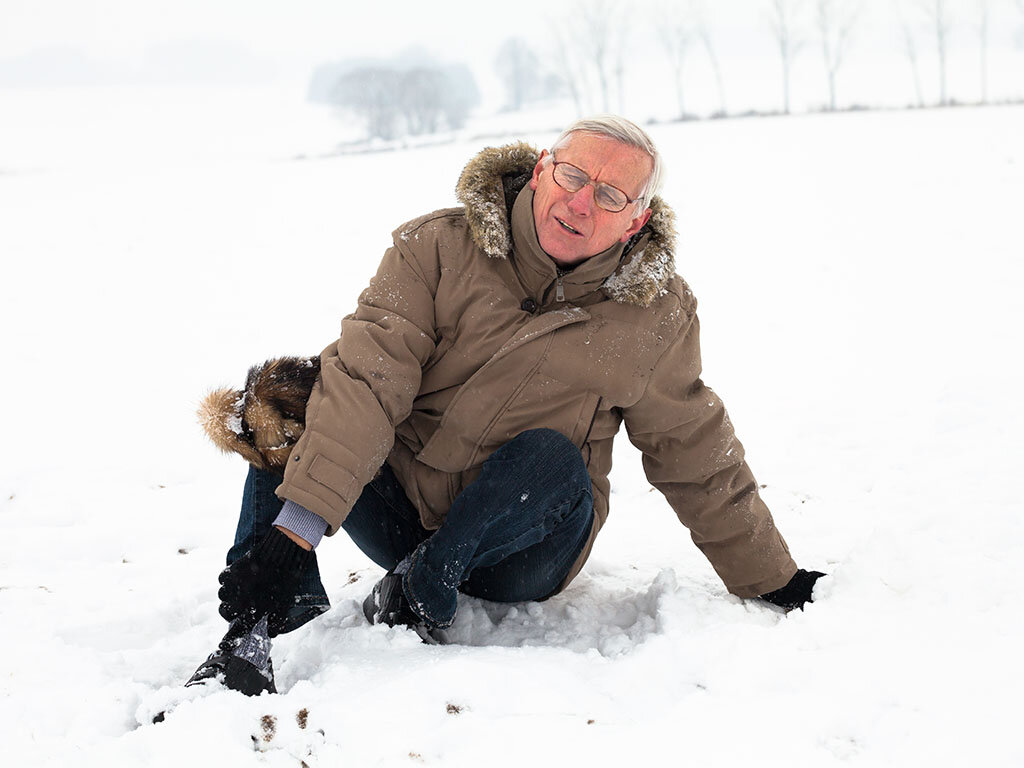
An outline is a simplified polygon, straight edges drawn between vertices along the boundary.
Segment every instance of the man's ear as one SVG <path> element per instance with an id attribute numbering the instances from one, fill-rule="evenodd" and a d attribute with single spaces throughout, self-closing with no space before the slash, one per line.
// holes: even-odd
<path id="1" fill-rule="evenodd" d="M 640 216 L 632 220 L 629 227 L 621 237 L 619 241 L 625 243 L 645 225 L 649 219 L 652 213 L 651 208 L 646 208 Z"/>
<path id="2" fill-rule="evenodd" d="M 541 153 L 537 163 L 536 163 L 529 185 L 532 190 L 536 191 L 539 181 L 539 176 L 543 170 L 545 158 L 549 155 L 548 151 L 545 148 Z"/>

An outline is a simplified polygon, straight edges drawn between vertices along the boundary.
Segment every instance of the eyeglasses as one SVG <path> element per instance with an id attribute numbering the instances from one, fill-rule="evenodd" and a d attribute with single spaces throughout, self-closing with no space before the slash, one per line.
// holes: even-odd
<path id="1" fill-rule="evenodd" d="M 611 213 L 621 212 L 628 204 L 633 203 L 638 199 L 630 199 L 626 194 L 616 187 L 602 182 L 595 182 L 583 171 L 570 163 L 553 161 L 553 178 L 558 185 L 570 192 L 576 192 L 588 185 L 594 185 L 594 200 L 599 207 Z"/>

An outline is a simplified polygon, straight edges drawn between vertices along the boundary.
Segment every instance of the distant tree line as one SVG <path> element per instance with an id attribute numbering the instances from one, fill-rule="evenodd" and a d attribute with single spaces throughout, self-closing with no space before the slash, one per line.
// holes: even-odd
<path id="1" fill-rule="evenodd" d="M 349 112 L 364 121 L 367 136 L 390 141 L 403 136 L 428 134 L 462 128 L 472 108 L 479 103 L 480 94 L 470 70 L 464 64 L 442 65 L 422 60 L 411 62 L 398 60 L 390 62 L 344 62 L 321 67 L 314 75 L 310 96 L 314 100 L 330 103 Z"/>
<path id="2" fill-rule="evenodd" d="M 690 119 L 687 104 L 694 59 L 703 59 L 705 76 L 713 77 L 719 105 L 712 116 L 727 116 L 726 84 L 709 21 L 717 6 L 708 0 L 656 0 L 654 13 L 638 15 L 627 0 L 577 0 L 562 11 L 565 23 L 550 23 L 550 39 L 543 43 L 519 37 L 505 38 L 496 48 L 492 65 L 505 93 L 504 108 L 513 112 L 545 100 L 570 98 L 578 115 L 596 112 L 625 111 L 625 95 L 637 49 L 649 42 L 655 43 L 665 66 L 658 74 L 666 79 L 679 119 Z M 386 139 L 460 129 L 481 98 L 473 77 L 466 65 L 442 65 L 420 51 L 387 61 L 350 61 L 321 67 L 314 76 L 310 97 L 341 107 L 364 121 L 368 137 Z M 791 77 L 796 60 L 808 51 L 819 62 L 825 110 L 839 110 L 842 74 L 856 45 L 862 42 L 866 0 L 743 0 L 773 43 L 779 60 L 779 113 L 791 112 Z M 989 103 L 989 37 L 994 7 L 1024 22 L 1024 0 L 887 0 L 875 9 L 887 15 L 907 60 L 916 106 L 926 106 L 920 63 L 925 56 L 936 64 L 938 105 L 952 104 L 947 83 L 950 39 L 955 30 L 959 39 L 972 39 L 977 52 L 978 103 Z"/>
<path id="3" fill-rule="evenodd" d="M 795 59 L 809 46 L 818 51 L 828 97 L 826 110 L 838 109 L 838 84 L 840 71 L 848 59 L 864 15 L 865 0 L 748 0 L 753 10 L 759 5 L 779 56 L 781 80 L 781 112 L 788 114 L 791 109 L 791 74 Z M 989 102 L 988 77 L 989 73 L 988 56 L 990 24 L 993 7 L 1002 4 L 1024 13 L 1024 0 L 892 0 L 886 6 L 892 24 L 897 26 L 913 79 L 917 106 L 925 106 L 920 68 L 921 51 L 934 50 L 938 76 L 938 105 L 952 104 L 948 91 L 947 79 L 950 39 L 955 27 L 966 28 L 977 46 L 978 103 Z M 711 60 L 724 110 L 724 87 L 706 23 L 705 3 L 701 0 L 682 0 L 666 8 L 659 19 L 658 30 L 674 74 L 682 117 L 683 58 L 693 42 L 699 40 Z M 617 6 L 621 0 L 605 0 Z"/>
<path id="4" fill-rule="evenodd" d="M 565 76 L 563 88 L 573 100 L 577 113 L 623 110 L 623 93 L 632 54 L 643 43 L 642 36 L 657 42 L 669 75 L 680 119 L 687 119 L 686 96 L 689 90 L 689 66 L 695 56 L 703 56 L 718 95 L 716 116 L 727 114 L 725 81 L 708 19 L 716 5 L 708 0 L 654 0 L 655 8 L 645 29 L 636 29 L 637 16 L 628 0 L 578 0 L 565 11 L 574 23 L 552 24 L 554 38 L 547 61 Z M 774 44 L 780 67 L 779 112 L 791 112 L 791 76 L 797 57 L 810 50 L 820 63 L 826 110 L 839 109 L 840 77 L 862 30 L 866 0 L 743 0 Z M 1006 13 L 1024 15 L 1024 0 L 888 0 L 875 8 L 888 15 L 890 24 L 900 37 L 912 73 L 917 106 L 925 106 L 920 68 L 921 55 L 935 56 L 939 105 L 952 104 L 947 83 L 950 40 L 953 33 L 972 40 L 977 51 L 978 103 L 989 103 L 989 38 L 994 7 L 1002 6 Z M 516 48 L 516 61 L 535 61 L 537 55 L 520 42 Z M 509 90 L 518 87 L 509 76 L 505 85 Z"/>

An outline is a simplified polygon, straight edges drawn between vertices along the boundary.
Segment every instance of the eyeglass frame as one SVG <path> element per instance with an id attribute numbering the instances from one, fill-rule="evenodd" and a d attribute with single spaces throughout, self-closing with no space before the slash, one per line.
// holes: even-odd
<path id="1" fill-rule="evenodd" d="M 630 205 L 639 201 L 643 197 L 641 196 L 632 199 L 621 189 L 605 182 L 598 182 L 593 179 L 584 171 L 577 166 L 565 161 L 556 161 L 552 152 L 551 156 L 552 162 L 552 178 L 559 187 L 573 194 L 587 186 L 593 185 L 595 191 L 594 198 L 594 203 L 603 210 L 610 213 L 620 213 Z M 555 174 L 559 165 L 566 165 L 577 171 L 588 180 L 585 183 L 580 185 L 577 189 L 571 190 L 561 184 L 558 180 Z M 597 193 L 600 187 L 605 187 L 614 190 L 622 195 L 626 200 L 622 207 L 617 210 L 610 210 L 599 203 L 597 197 Z"/>

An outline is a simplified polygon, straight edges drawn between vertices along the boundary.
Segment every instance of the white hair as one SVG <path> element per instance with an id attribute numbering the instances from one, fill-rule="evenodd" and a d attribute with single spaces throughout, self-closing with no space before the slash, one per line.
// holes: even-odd
<path id="1" fill-rule="evenodd" d="M 578 120 L 563 131 L 551 147 L 552 156 L 557 149 L 567 146 L 573 133 L 582 132 L 606 137 L 644 152 L 652 159 L 652 170 L 640 195 L 637 199 L 637 215 L 650 206 L 651 199 L 661 190 L 664 172 L 662 158 L 649 135 L 632 121 L 617 115 L 605 114 Z"/>

